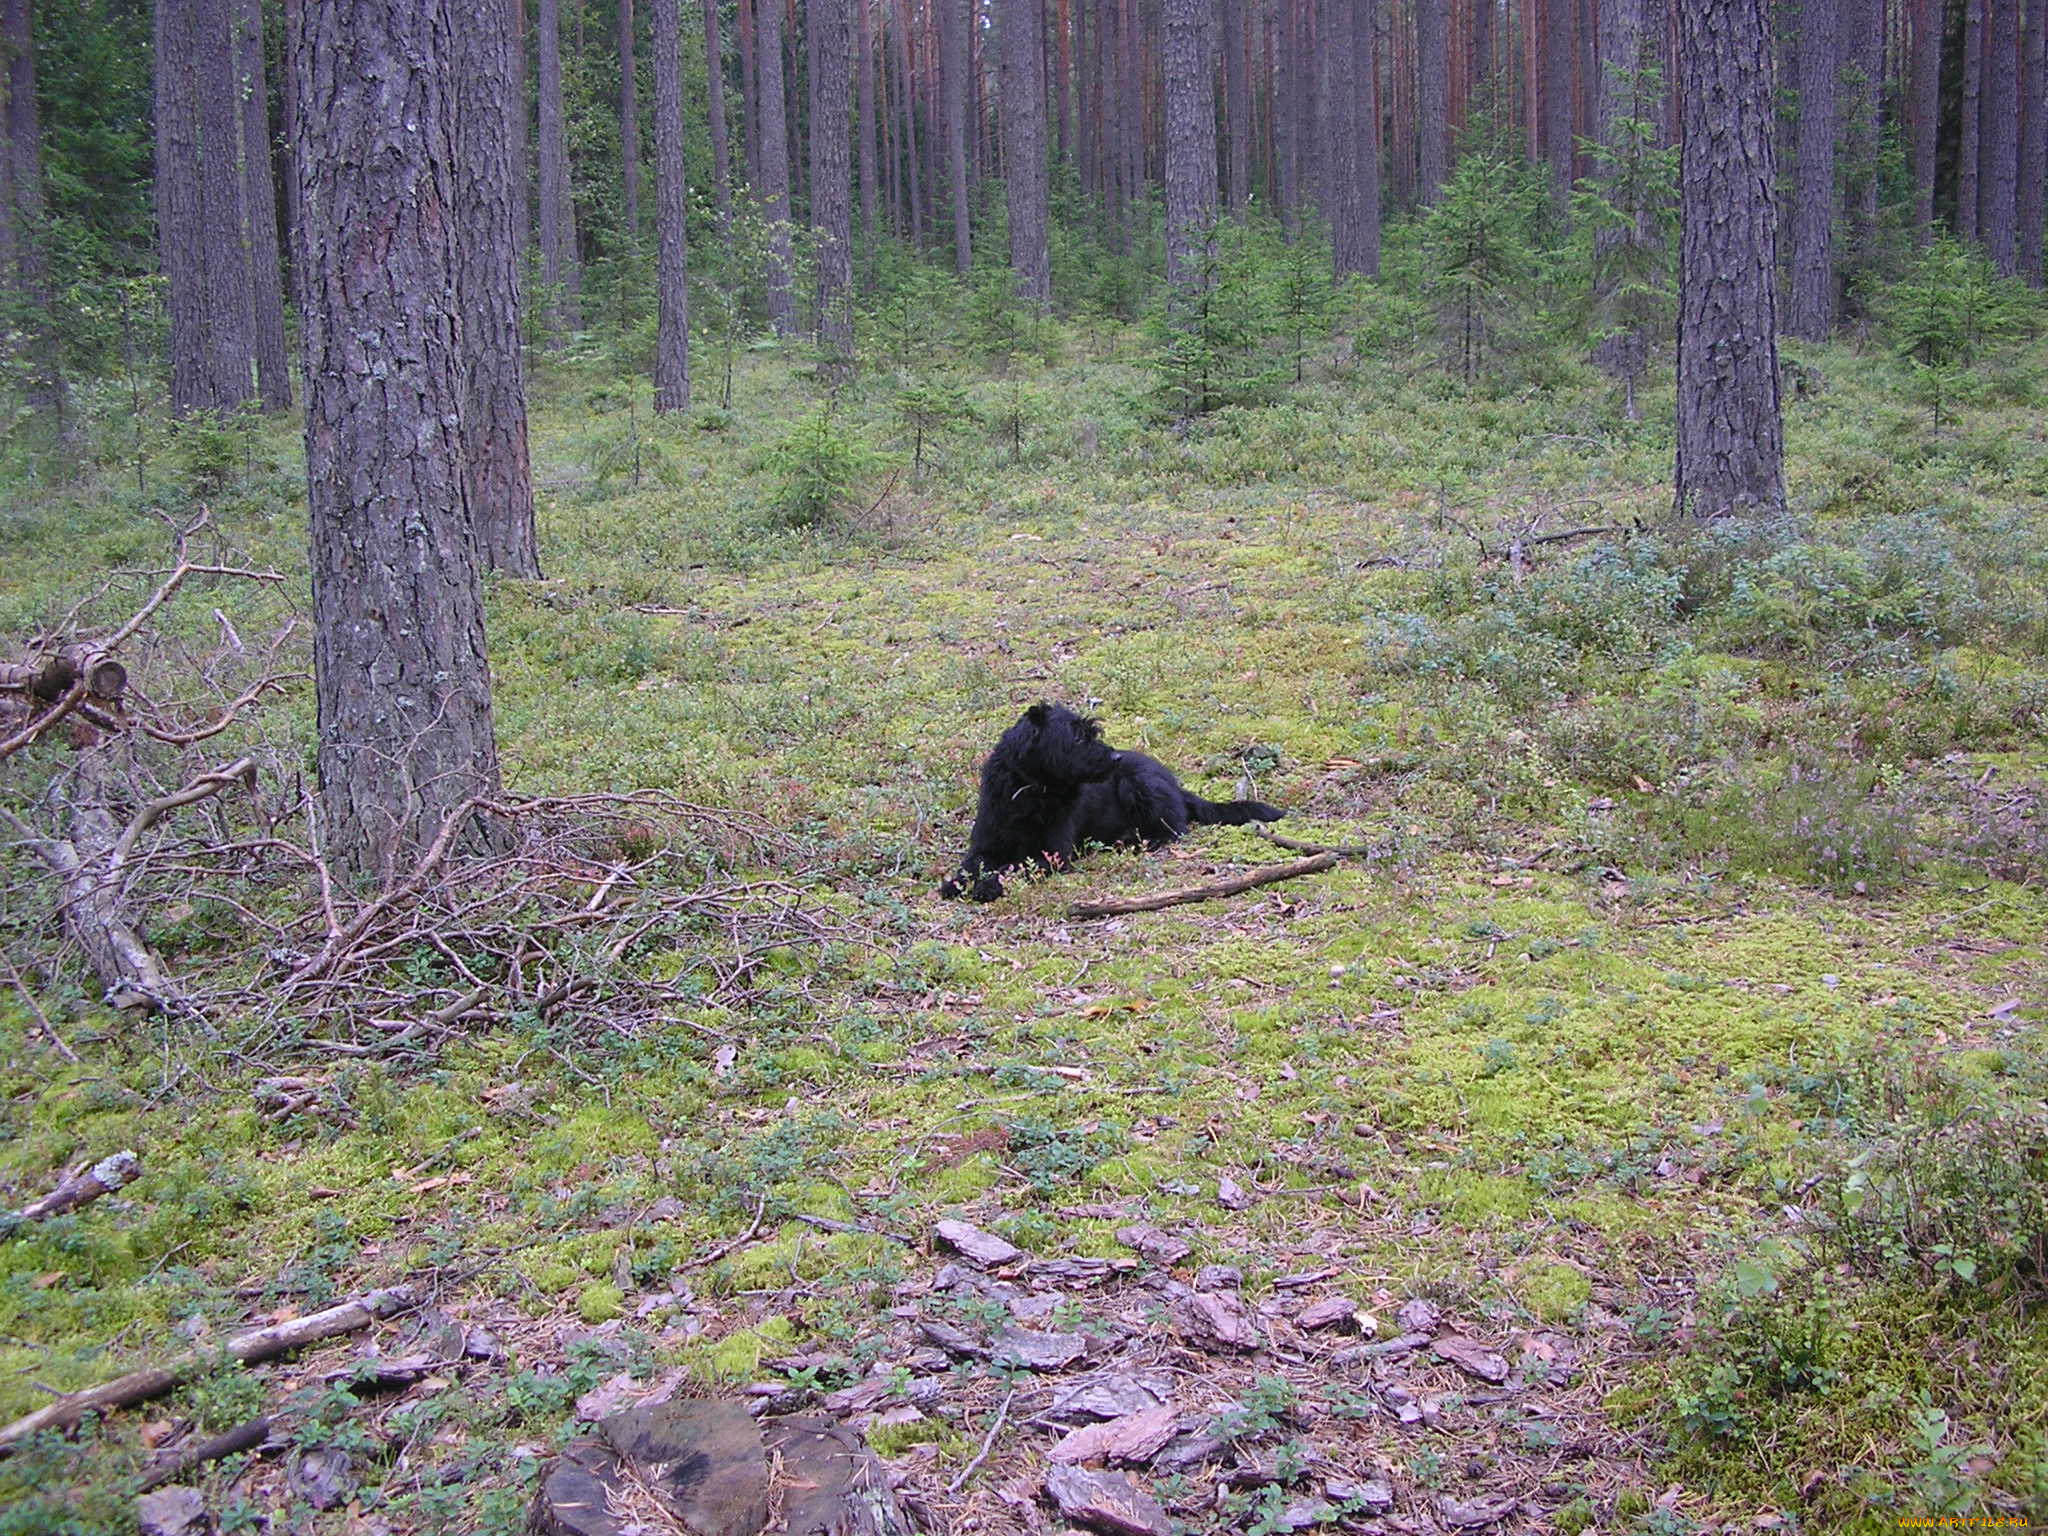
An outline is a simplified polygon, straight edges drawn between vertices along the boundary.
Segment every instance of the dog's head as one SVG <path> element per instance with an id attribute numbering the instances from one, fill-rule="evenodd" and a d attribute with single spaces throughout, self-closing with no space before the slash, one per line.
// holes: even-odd
<path id="1" fill-rule="evenodd" d="M 1032 706 L 1005 735 L 999 750 L 1019 777 L 1057 789 L 1102 781 L 1112 776 L 1121 755 L 1102 739 L 1100 723 L 1057 704 L 1041 703 Z"/>

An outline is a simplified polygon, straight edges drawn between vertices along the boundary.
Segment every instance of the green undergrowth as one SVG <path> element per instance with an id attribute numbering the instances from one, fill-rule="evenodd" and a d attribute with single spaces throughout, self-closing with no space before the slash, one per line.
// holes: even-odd
<path id="1" fill-rule="evenodd" d="M 927 1266 L 923 1247 L 802 1222 L 803 1215 L 913 1236 L 963 1213 L 1039 1254 L 1123 1255 L 1114 1230 L 1139 1213 L 1266 1287 L 1310 1221 L 1359 1286 L 1434 1297 L 1480 1325 L 1616 1338 L 1608 1416 L 1706 1516 L 1779 1508 L 1826 1530 L 1867 1514 L 2038 1508 L 2048 1476 L 2048 1343 L 2039 1324 L 2042 897 L 2048 463 L 2019 361 L 1935 429 L 1882 356 L 1826 349 L 1788 421 L 1793 511 L 1773 525 L 1665 532 L 1669 381 L 1650 380 L 1641 424 L 1571 358 L 1540 393 L 1456 389 L 1412 345 L 1354 365 L 1325 349 L 1300 388 L 1173 427 L 1156 419 L 1137 329 L 1074 328 L 968 381 L 911 460 L 898 397 L 921 384 L 872 366 L 829 407 L 796 359 L 767 346 L 741 355 L 734 407 L 661 420 L 595 362 L 549 362 L 535 385 L 544 580 L 490 585 L 491 663 L 508 781 L 526 793 L 664 786 L 711 807 L 749 806 L 798 839 L 789 878 L 865 941 L 775 954 L 748 1005 L 621 1031 L 598 1002 L 476 1028 L 420 1066 L 314 1062 L 345 1115 L 267 1118 L 251 1094 L 281 1063 L 255 1021 L 220 1020 L 221 1037 L 104 1014 L 69 969 L 31 973 L 36 999 L 82 1061 L 61 1061 L 16 995 L 0 990 L 0 1185 L 15 1204 L 75 1159 L 136 1145 L 148 1171 L 134 1190 L 0 1243 L 0 1417 L 264 1313 L 426 1273 L 554 1331 L 483 1373 L 423 1431 L 481 1504 L 369 1471 L 371 1496 L 398 1530 L 514 1519 L 529 1457 L 618 1364 L 574 1340 L 610 1328 L 642 1376 L 673 1365 L 733 1387 L 796 1346 L 866 1360 L 895 1285 Z M 1042 696 L 1089 706 L 1117 744 L 1157 752 L 1208 795 L 1252 791 L 1287 808 L 1289 836 L 1371 849 L 1316 878 L 1104 925 L 1065 916 L 1078 893 L 1162 888 L 1277 855 L 1245 829 L 1212 829 L 1163 854 L 1102 853 L 987 910 L 939 905 L 931 891 L 964 840 L 978 758 L 1023 705 Z M 247 633 L 304 599 L 292 429 L 255 425 L 235 440 L 239 469 L 169 442 L 145 464 L 16 497 L 0 515 L 0 630 L 48 623 L 95 579 L 158 561 L 163 530 L 146 509 L 209 495 L 221 549 L 288 574 L 283 594 L 225 589 L 167 621 L 200 638 L 216 602 Z M 45 1447 L 0 1472 L 105 1488 L 140 1455 L 128 1415 L 88 1451 Z M 264 1396 L 230 1371 L 183 1390 L 171 1411 L 219 1418 Z M 158 933 L 174 965 L 232 941 L 232 920 L 196 912 Z M 632 962 L 686 972 L 716 937 L 678 932 Z M 826 462 L 791 516 L 792 460 L 828 436 Z M 314 1439 L 349 1427 L 317 1393 L 292 1408 Z M 303 688 L 266 718 L 303 743 L 313 723 Z M 645 1308 L 681 1270 L 706 1311 Z M 1262 1192 L 1241 1214 L 1215 1203 L 1224 1175 Z M 948 1464 L 972 1458 L 972 1436 L 931 1429 Z M 28 955 L 35 936 L 0 916 L 0 940 Z"/>

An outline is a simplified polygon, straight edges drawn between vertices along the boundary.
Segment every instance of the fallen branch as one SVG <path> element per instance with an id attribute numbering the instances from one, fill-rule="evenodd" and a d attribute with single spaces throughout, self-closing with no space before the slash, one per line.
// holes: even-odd
<path id="1" fill-rule="evenodd" d="M 1139 913 L 1234 895 L 1259 886 L 1330 869 L 1338 863 L 1338 854 L 1326 851 L 1313 857 L 1282 864 L 1267 865 L 1218 883 L 1163 892 L 1143 897 L 1114 899 L 1074 905 L 1067 910 L 1070 919 L 1090 919 Z"/>
<path id="2" fill-rule="evenodd" d="M 53 1190 L 14 1213 L 12 1219 L 16 1221 L 36 1221 L 77 1209 L 134 1181 L 141 1172 L 139 1157 L 131 1150 L 123 1150 L 90 1165 L 82 1165 L 68 1173 Z"/>
<path id="3" fill-rule="evenodd" d="M 341 1334 L 352 1332 L 411 1308 L 416 1302 L 411 1287 L 400 1286 L 372 1292 L 326 1310 L 231 1337 L 222 1348 L 191 1351 L 162 1366 L 140 1369 L 101 1385 L 65 1396 L 0 1429 L 0 1452 L 6 1452 L 37 1432 L 73 1427 L 89 1413 L 134 1405 L 163 1394 L 185 1380 L 220 1363 L 223 1356 L 243 1364 L 258 1363 Z"/>
<path id="4" fill-rule="evenodd" d="M 1372 858 L 1382 856 L 1386 850 L 1372 845 L 1325 845 L 1296 840 L 1274 833 L 1262 826 L 1253 829 L 1257 835 L 1280 848 L 1310 854 L 1333 854 L 1342 857 L 1359 857 Z"/>
<path id="5" fill-rule="evenodd" d="M 1015 1393 L 1013 1388 L 1005 1397 L 994 1420 L 984 1438 L 977 1454 L 954 1480 L 948 1485 L 948 1494 L 958 1494 L 987 1458 L 995 1440 L 1007 1418 Z"/>
<path id="6" fill-rule="evenodd" d="M 192 1470 L 206 1463 L 261 1446 L 271 1435 L 272 1421 L 267 1417 L 257 1417 L 168 1457 L 146 1471 L 138 1486 L 138 1492 L 148 1492 L 166 1483 L 176 1481 Z"/>

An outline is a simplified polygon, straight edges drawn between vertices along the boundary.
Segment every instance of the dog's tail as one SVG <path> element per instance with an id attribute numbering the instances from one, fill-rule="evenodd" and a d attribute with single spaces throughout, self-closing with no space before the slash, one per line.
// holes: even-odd
<path id="1" fill-rule="evenodd" d="M 1254 822 L 1270 822 L 1282 819 L 1284 812 L 1270 805 L 1256 800 L 1209 801 L 1191 793 L 1187 797 L 1189 820 L 1197 824 L 1243 825 Z"/>

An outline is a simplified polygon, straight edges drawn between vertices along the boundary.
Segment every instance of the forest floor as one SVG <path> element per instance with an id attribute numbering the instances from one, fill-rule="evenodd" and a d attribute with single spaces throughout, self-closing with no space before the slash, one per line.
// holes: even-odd
<path id="1" fill-rule="evenodd" d="M 1101 332 L 971 389 L 983 419 L 941 438 L 928 476 L 877 468 L 841 530 L 778 526 L 772 489 L 813 388 L 771 352 L 742 357 L 734 410 L 656 426 L 596 360 L 554 367 L 535 391 L 544 581 L 492 584 L 489 639 L 509 790 L 549 796 L 666 788 L 717 819 L 755 811 L 783 836 L 775 856 L 684 857 L 640 877 L 803 905 L 802 942 L 701 922 L 654 927 L 612 960 L 674 983 L 660 1012 L 614 1013 L 602 987 L 551 1013 L 506 1008 L 416 1050 L 336 1059 L 266 1017 L 152 1023 L 108 1015 L 71 971 L 34 981 L 31 913 L 0 919 L 26 991 L 0 987 L 0 1205 L 19 1206 L 77 1160 L 134 1145 L 145 1174 L 121 1194 L 0 1240 L 0 1419 L 189 1345 L 400 1282 L 468 1330 L 474 1357 L 371 1383 L 363 1352 L 416 1350 L 404 1321 L 261 1368 L 216 1370 L 158 1402 L 0 1462 L 0 1533 L 127 1529 L 138 1467 L 261 1411 L 291 1445 L 193 1474 L 222 1531 L 417 1532 L 516 1528 L 540 1463 L 586 1418 L 669 1383 L 835 1413 L 864 1429 L 913 1510 L 951 1532 L 1062 1530 L 1042 1483 L 1081 1378 L 1175 1410 L 1177 1437 L 1134 1475 L 1188 1531 L 1852 1531 L 1936 1512 L 2048 1516 L 2048 1328 L 2037 1305 L 2048 1210 L 2043 638 L 2048 638 L 2048 453 L 2028 356 L 1937 430 L 1881 357 L 1827 350 L 1790 418 L 1792 520 L 1663 536 L 1669 429 L 1621 421 L 1606 385 L 1579 370 L 1470 399 L 1425 367 L 1317 377 L 1287 400 L 1174 429 L 1147 420 L 1132 339 Z M 1245 829 L 1206 829 L 1162 854 L 1103 853 L 986 908 L 940 904 L 933 888 L 964 845 L 979 757 L 1039 697 L 1081 705 L 1214 798 L 1248 789 L 1285 808 L 1284 837 L 1371 851 L 1231 899 L 1094 922 L 1068 915 L 1082 898 L 1152 892 L 1292 856 Z M 107 571 L 157 562 L 175 444 L 124 492 L 119 465 L 1 514 L 0 630 L 25 636 Z M 250 441 L 210 498 L 224 549 L 303 573 L 295 446 L 284 426 Z M 173 968 L 250 980 L 252 933 L 202 890 L 151 923 Z M 387 965 L 395 994 L 448 998 L 455 960 L 422 941 Z M 886 375 L 838 406 L 827 427 L 894 449 Z M 188 603 L 196 632 L 221 602 L 245 635 L 304 598 L 227 593 Z M 1022 1250 L 983 1269 L 937 1238 L 950 1217 Z M 269 709 L 270 731 L 308 738 L 305 687 Z M 258 1087 L 283 1072 L 317 1091 L 280 1115 Z M 1002 1325 L 1062 1340 L 1025 1369 Z"/>

